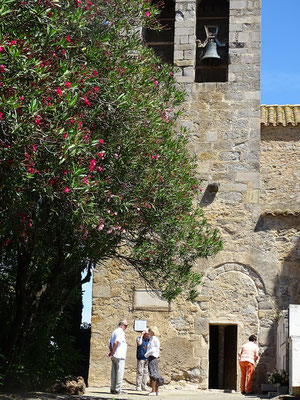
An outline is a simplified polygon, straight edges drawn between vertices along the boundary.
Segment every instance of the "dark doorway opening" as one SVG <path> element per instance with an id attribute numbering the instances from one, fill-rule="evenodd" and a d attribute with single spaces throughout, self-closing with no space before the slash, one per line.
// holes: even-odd
<path id="1" fill-rule="evenodd" d="M 237 390 L 237 325 L 224 325 L 210 324 L 209 349 L 209 388 L 214 389 Z"/>

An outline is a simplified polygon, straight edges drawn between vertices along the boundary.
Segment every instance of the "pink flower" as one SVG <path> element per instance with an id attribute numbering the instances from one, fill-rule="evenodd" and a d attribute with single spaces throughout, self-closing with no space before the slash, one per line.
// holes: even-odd
<path id="1" fill-rule="evenodd" d="M 98 156 L 102 159 L 104 159 L 104 154 L 105 153 L 101 152 L 97 154 L 99 155 Z"/>
<path id="2" fill-rule="evenodd" d="M 167 111 L 165 111 L 164 114 L 164 120 L 168 123 L 171 121 L 169 120 Z"/>
<path id="3" fill-rule="evenodd" d="M 56 90 L 57 95 L 60 97 L 62 94 L 61 89 L 59 86 Z"/>
<path id="4" fill-rule="evenodd" d="M 3 115 L 4 115 L 1 111 L 0 113 L 0 120 L 3 120 Z"/>
<path id="5" fill-rule="evenodd" d="M 97 171 L 100 172 L 102 171 L 102 167 L 100 165 L 98 168 L 97 166 Z"/>
<path id="6" fill-rule="evenodd" d="M 4 47 L 2 46 L 0 46 L 0 51 L 1 53 L 4 49 Z"/>
<path id="7" fill-rule="evenodd" d="M 83 239 L 86 239 L 88 235 L 89 231 L 86 229 L 84 229 Z"/>
<path id="8" fill-rule="evenodd" d="M 96 76 L 98 75 L 98 72 L 95 70 L 93 70 L 93 75 Z"/>
<path id="9" fill-rule="evenodd" d="M 93 5 L 91 1 L 90 0 L 86 3 L 90 6 L 92 6 Z"/>
<path id="10" fill-rule="evenodd" d="M 71 85 L 71 84 L 68 80 L 67 82 L 66 80 L 65 85 L 67 88 L 68 89 L 70 89 Z"/>
<path id="11" fill-rule="evenodd" d="M 97 231 L 103 231 L 101 230 L 105 227 L 104 226 L 103 222 L 99 224 L 97 229 L 99 230 Z"/>
<path id="12" fill-rule="evenodd" d="M 5 72 L 5 67 L 2 63 L 0 66 L 0 72 Z"/>
<path id="13" fill-rule="evenodd" d="M 156 160 L 160 158 L 160 155 L 158 154 L 154 155 L 151 156 L 152 159 L 156 159 Z"/>
<path id="14" fill-rule="evenodd" d="M 67 43 L 68 42 L 71 42 L 69 34 L 66 38 Z"/>
<path id="15" fill-rule="evenodd" d="M 66 186 L 64 189 L 65 194 L 66 193 L 69 193 L 70 191 L 70 189 Z"/>
<path id="16" fill-rule="evenodd" d="M 146 11 L 145 14 L 146 17 L 149 17 L 150 16 L 150 12 L 148 11 Z"/>
<path id="17" fill-rule="evenodd" d="M 104 140 L 103 139 L 99 139 L 99 144 L 104 144 Z"/>
<path id="18" fill-rule="evenodd" d="M 95 168 L 96 164 L 96 160 L 94 159 L 93 158 L 90 162 L 89 171 L 93 171 Z"/>
<path id="19" fill-rule="evenodd" d="M 23 96 L 19 96 L 19 100 L 23 101 L 24 99 L 24 97 Z"/>
<path id="20" fill-rule="evenodd" d="M 37 151 L 37 146 L 36 145 L 32 145 L 32 149 L 34 153 L 35 152 Z"/>
<path id="21" fill-rule="evenodd" d="M 82 181 L 84 184 L 88 184 L 89 182 L 88 178 L 86 177 L 85 176 L 82 180 Z"/>
<path id="22" fill-rule="evenodd" d="M 40 125 L 41 123 L 41 117 L 37 115 L 38 116 L 36 116 L 34 121 L 36 125 Z"/>
<path id="23" fill-rule="evenodd" d="M 114 153 L 114 157 L 117 159 L 121 158 L 120 157 L 117 153 Z"/>
<path id="24" fill-rule="evenodd" d="M 91 104 L 87 97 L 85 95 L 84 99 L 84 103 L 88 106 L 92 105 Z"/>
<path id="25" fill-rule="evenodd" d="M 9 44 L 9 48 L 10 47 L 14 45 L 18 43 L 14 40 L 11 40 Z"/>
<path id="26" fill-rule="evenodd" d="M 159 83 L 157 80 L 154 80 L 154 84 L 156 87 Z"/>

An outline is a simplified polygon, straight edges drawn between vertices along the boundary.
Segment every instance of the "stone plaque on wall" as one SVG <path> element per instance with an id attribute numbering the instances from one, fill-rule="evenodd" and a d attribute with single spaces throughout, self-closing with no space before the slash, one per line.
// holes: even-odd
<path id="1" fill-rule="evenodd" d="M 163 311 L 169 311 L 169 303 L 161 297 L 159 293 L 157 292 L 145 289 L 134 289 L 133 294 L 133 308 L 136 310 L 143 310 L 154 311 L 158 310 Z"/>
<path id="2" fill-rule="evenodd" d="M 134 329 L 135 331 L 140 332 L 144 331 L 147 327 L 147 321 L 145 320 L 134 320 Z"/>

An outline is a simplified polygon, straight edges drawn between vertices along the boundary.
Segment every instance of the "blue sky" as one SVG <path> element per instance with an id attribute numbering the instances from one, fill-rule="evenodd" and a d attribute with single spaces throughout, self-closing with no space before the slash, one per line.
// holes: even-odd
<path id="1" fill-rule="evenodd" d="M 82 322 L 85 322 L 90 323 L 91 321 L 91 315 L 92 297 L 92 281 L 89 282 L 83 285 L 82 290 L 83 288 L 83 307 L 82 318 Z"/>
<path id="2" fill-rule="evenodd" d="M 300 0 L 262 0 L 262 44 L 261 87 L 261 104 L 300 104 L 300 5 Z"/>
<path id="3" fill-rule="evenodd" d="M 300 4 L 300 0 L 262 0 L 262 55 L 261 78 L 261 104 L 300 104 Z M 91 282 L 83 286 L 84 293 L 83 300 L 84 305 L 83 314 L 83 322 L 90 322 L 91 316 L 91 299 L 92 295 Z"/>

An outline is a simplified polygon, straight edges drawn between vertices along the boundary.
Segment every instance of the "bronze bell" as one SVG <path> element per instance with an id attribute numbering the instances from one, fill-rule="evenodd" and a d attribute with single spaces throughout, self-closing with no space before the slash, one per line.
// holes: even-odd
<path id="1" fill-rule="evenodd" d="M 205 49 L 205 53 L 204 54 L 201 58 L 201 62 L 208 64 L 219 64 L 223 61 L 222 60 L 217 51 L 217 43 L 214 41 L 209 41 Z"/>

